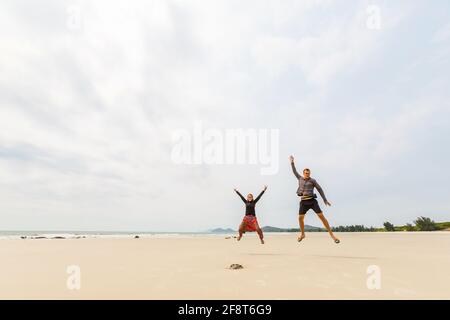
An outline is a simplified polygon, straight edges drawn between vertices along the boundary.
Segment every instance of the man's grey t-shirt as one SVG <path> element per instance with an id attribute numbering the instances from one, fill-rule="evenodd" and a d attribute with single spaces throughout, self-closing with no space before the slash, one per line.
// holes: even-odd
<path id="1" fill-rule="evenodd" d="M 297 190 L 297 194 L 303 199 L 309 199 L 314 198 L 316 197 L 314 193 L 314 189 L 315 187 L 321 196 L 324 202 L 328 202 L 322 188 L 321 187 L 317 182 L 316 180 L 312 178 L 304 179 L 297 171 L 294 163 L 290 163 L 294 174 L 297 178 L 299 182 L 299 186 Z"/>

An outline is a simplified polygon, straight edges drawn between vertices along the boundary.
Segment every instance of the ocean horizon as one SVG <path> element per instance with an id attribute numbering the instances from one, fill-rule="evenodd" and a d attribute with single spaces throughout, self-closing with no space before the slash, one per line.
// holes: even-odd
<path id="1" fill-rule="evenodd" d="M 76 239 L 83 238 L 114 238 L 133 237 L 137 236 L 141 237 L 160 236 L 194 235 L 220 234 L 224 234 L 224 233 L 209 231 L 191 231 L 187 232 L 183 231 L 89 231 L 67 230 L 0 230 L 0 239 L 18 239 L 25 238 L 34 239 L 36 238 L 41 239 L 45 238 L 49 239 L 56 238 Z"/>

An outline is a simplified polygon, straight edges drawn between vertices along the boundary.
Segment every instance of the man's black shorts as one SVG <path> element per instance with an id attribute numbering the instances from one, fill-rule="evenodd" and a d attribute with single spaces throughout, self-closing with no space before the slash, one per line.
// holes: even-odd
<path id="1" fill-rule="evenodd" d="M 313 209 L 315 213 L 322 213 L 322 211 L 316 199 L 311 199 L 307 200 L 302 200 L 300 201 L 300 205 L 299 214 L 302 215 L 306 214 L 306 213 L 309 209 Z"/>

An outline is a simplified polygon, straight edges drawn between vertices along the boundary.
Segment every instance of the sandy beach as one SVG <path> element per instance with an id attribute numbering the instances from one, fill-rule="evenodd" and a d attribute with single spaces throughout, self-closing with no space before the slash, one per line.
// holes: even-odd
<path id="1" fill-rule="evenodd" d="M 208 235 L 165 237 L 103 239 L 0 240 L 0 299 L 450 299 L 450 232 L 419 232 L 413 233 L 400 232 L 396 233 L 340 233 L 341 244 L 337 245 L 332 242 L 326 233 L 309 233 L 302 243 L 296 243 L 296 234 L 266 234 L 266 245 L 260 245 L 254 234 L 247 235 L 238 243 L 235 238 L 225 239 L 225 235 Z M 68 289 L 68 267 L 74 265 L 80 268 L 80 290 Z M 368 269 L 371 265 L 380 271 L 380 288 L 368 289 Z M 241 264 L 245 268 L 238 270 L 227 269 L 233 263 Z"/>

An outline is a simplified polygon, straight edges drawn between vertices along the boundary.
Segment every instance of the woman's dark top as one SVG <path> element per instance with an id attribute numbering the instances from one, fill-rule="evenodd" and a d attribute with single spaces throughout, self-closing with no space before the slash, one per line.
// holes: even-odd
<path id="1" fill-rule="evenodd" d="M 259 200 L 265 191 L 264 189 L 255 199 L 251 201 L 247 201 L 246 197 L 245 199 L 237 190 L 236 192 L 240 197 L 244 203 L 245 203 L 246 207 L 245 215 L 250 215 L 255 216 L 255 205 Z"/>

